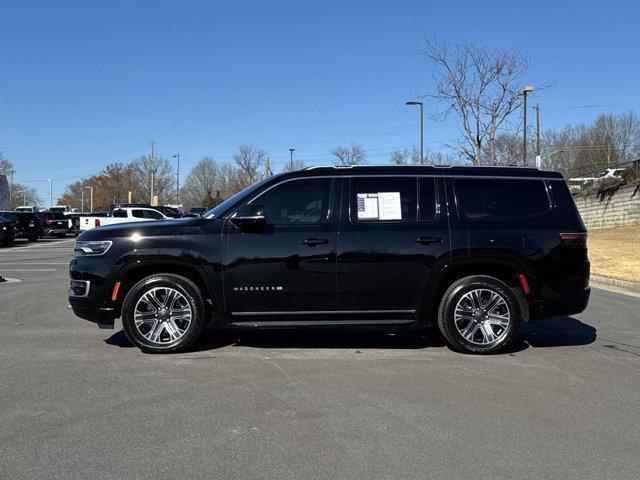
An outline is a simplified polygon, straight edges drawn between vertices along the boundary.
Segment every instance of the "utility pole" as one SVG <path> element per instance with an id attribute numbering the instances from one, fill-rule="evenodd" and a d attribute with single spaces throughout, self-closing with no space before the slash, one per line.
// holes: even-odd
<path id="1" fill-rule="evenodd" d="M 172 156 L 177 159 L 177 177 L 176 196 L 176 204 L 179 205 L 179 201 L 180 181 L 180 155 L 181 154 L 177 153 Z"/>
<path id="2" fill-rule="evenodd" d="M 525 86 L 518 94 L 523 96 L 523 144 L 522 163 L 525 167 L 527 162 L 527 157 L 526 153 L 527 149 L 527 94 L 533 90 L 533 86 Z"/>
<path id="3" fill-rule="evenodd" d="M 540 169 L 542 168 L 541 155 L 540 128 L 540 107 L 538 103 L 534 107 L 536 111 L 536 168 Z"/>
<path id="4" fill-rule="evenodd" d="M 90 190 L 90 211 L 93 212 L 93 191 L 94 187 L 92 186 L 88 186 L 90 187 L 85 187 L 85 188 Z"/>
<path id="5" fill-rule="evenodd" d="M 82 187 L 81 192 L 81 213 L 84 213 L 84 190 Z"/>
<path id="6" fill-rule="evenodd" d="M 48 181 L 50 185 L 50 203 L 50 209 L 52 206 L 52 179 L 48 179 Z"/>
<path id="7" fill-rule="evenodd" d="M 292 171 L 293 169 L 293 152 L 296 150 L 293 148 L 291 148 L 289 149 L 290 153 L 290 160 L 289 171 Z"/>
<path id="8" fill-rule="evenodd" d="M 150 204 L 153 204 L 154 188 L 154 170 L 155 166 L 154 161 L 154 149 L 155 143 L 153 139 L 150 141 L 151 151 L 151 171 L 150 198 Z"/>

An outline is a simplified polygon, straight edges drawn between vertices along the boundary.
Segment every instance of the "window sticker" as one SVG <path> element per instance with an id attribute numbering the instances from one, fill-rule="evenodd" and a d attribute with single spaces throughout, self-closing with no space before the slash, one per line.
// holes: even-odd
<path id="1" fill-rule="evenodd" d="M 401 203 L 400 192 L 378 192 L 378 200 L 379 220 L 402 220 Z"/>
<path id="2" fill-rule="evenodd" d="M 379 219 L 378 208 L 378 193 L 367 193 L 363 194 L 359 193 L 357 195 L 357 218 L 362 220 L 371 219 Z"/>
<path id="3" fill-rule="evenodd" d="M 376 193 L 357 193 L 357 218 L 360 220 L 402 220 L 400 192 L 380 192 Z"/>

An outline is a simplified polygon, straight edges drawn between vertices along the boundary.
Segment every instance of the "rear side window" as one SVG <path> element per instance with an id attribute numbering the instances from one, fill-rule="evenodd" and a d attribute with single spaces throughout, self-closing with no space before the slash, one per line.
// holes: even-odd
<path id="1" fill-rule="evenodd" d="M 155 219 L 159 219 L 163 218 L 163 214 L 157 211 L 148 209 L 149 210 L 144 210 L 145 219 L 146 218 Z"/>
<path id="2" fill-rule="evenodd" d="M 357 222 L 417 222 L 417 179 L 410 177 L 353 177 L 351 185 L 351 220 Z"/>
<path id="3" fill-rule="evenodd" d="M 511 220 L 522 219 L 541 214 L 549 210 L 550 206 L 548 195 L 543 180 L 487 179 L 455 179 L 455 187 L 460 211 L 464 217 L 470 220 Z"/>
<path id="4" fill-rule="evenodd" d="M 133 209 L 135 210 L 131 210 L 131 213 L 132 217 L 137 218 L 145 218 L 144 210 L 138 209 Z"/>

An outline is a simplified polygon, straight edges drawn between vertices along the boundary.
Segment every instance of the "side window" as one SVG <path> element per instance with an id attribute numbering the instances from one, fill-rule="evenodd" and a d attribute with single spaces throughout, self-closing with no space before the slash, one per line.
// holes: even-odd
<path id="1" fill-rule="evenodd" d="M 420 192 L 419 211 L 420 221 L 426 222 L 435 220 L 437 213 L 437 204 L 436 185 L 435 178 L 428 177 L 420 178 Z"/>
<path id="2" fill-rule="evenodd" d="M 159 212 L 154 210 L 148 209 L 144 210 L 144 214 L 145 218 L 154 219 L 159 219 L 163 218 L 163 215 Z"/>
<path id="3" fill-rule="evenodd" d="M 255 199 L 251 203 L 261 205 L 264 209 L 267 223 L 275 225 L 310 224 L 321 223 L 328 218 L 332 178 L 310 178 L 285 182 L 269 190 Z"/>
<path id="4" fill-rule="evenodd" d="M 127 216 L 127 214 L 125 210 L 119 209 L 117 209 L 112 212 L 112 217 L 121 218 L 126 218 Z"/>
<path id="5" fill-rule="evenodd" d="M 472 179 L 455 179 L 455 188 L 461 213 L 469 220 L 509 220 L 522 219 L 543 213 L 550 209 L 550 203 L 543 180 Z"/>
<path id="6" fill-rule="evenodd" d="M 355 222 L 416 222 L 417 216 L 417 180 L 413 177 L 354 177 L 351 181 L 351 219 Z"/>
<path id="7" fill-rule="evenodd" d="M 144 211 L 144 210 L 139 209 L 135 209 L 130 211 L 132 212 L 131 213 L 132 217 L 139 218 L 145 218 Z"/>

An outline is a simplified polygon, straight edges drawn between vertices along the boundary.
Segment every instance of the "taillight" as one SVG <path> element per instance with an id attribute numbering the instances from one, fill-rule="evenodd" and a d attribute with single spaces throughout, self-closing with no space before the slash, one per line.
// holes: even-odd
<path id="1" fill-rule="evenodd" d="M 51 224 L 51 219 L 47 218 L 46 217 L 45 223 L 47 224 Z"/>
<path id="2" fill-rule="evenodd" d="M 95 227 L 99 227 L 101 225 L 100 220 L 96 218 L 94 224 Z"/>
<path id="3" fill-rule="evenodd" d="M 567 246 L 578 247 L 587 247 L 587 233 L 561 233 L 560 236 L 563 245 Z"/>

